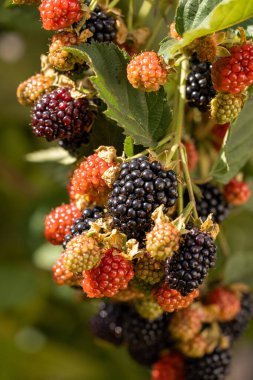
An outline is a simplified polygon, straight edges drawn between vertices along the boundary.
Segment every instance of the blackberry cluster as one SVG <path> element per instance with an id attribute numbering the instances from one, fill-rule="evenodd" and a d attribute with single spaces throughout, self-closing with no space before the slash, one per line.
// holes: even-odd
<path id="1" fill-rule="evenodd" d="M 199 186 L 202 193 L 202 198 L 196 200 L 196 203 L 198 214 L 202 219 L 202 220 L 206 220 L 209 214 L 213 214 L 213 219 L 215 223 L 221 223 L 227 216 L 229 212 L 229 205 L 225 199 L 219 188 L 209 183 Z"/>
<path id="2" fill-rule="evenodd" d="M 186 369 L 186 380 L 223 380 L 229 371 L 229 367 L 231 362 L 231 354 L 230 350 L 221 350 L 220 348 L 216 348 L 211 354 L 208 354 L 198 359 L 188 359 Z"/>
<path id="3" fill-rule="evenodd" d="M 166 347 L 169 340 L 166 333 L 168 324 L 168 317 L 164 314 L 158 318 L 152 321 L 143 318 L 133 310 L 130 310 L 125 320 L 124 327 L 125 340 L 128 345 L 129 352 L 134 359 L 140 363 L 147 365 L 151 365 L 157 360 L 162 349 Z"/>
<path id="4" fill-rule="evenodd" d="M 252 297 L 250 293 L 244 293 L 242 294 L 241 303 L 241 309 L 240 311 L 235 318 L 231 321 L 220 323 L 221 331 L 222 329 L 223 334 L 231 338 L 232 342 L 233 341 L 239 338 L 243 333 L 247 327 L 249 321 L 253 316 L 253 301 Z"/>
<path id="5" fill-rule="evenodd" d="M 91 112 L 89 109 L 89 104 L 88 100 L 84 98 L 76 99 L 72 98 L 70 88 L 66 87 L 61 87 L 49 93 L 47 93 L 41 98 L 37 102 L 34 107 L 32 114 L 32 129 L 34 134 L 39 137 L 45 137 L 47 141 L 51 141 L 64 138 L 71 139 L 73 136 L 78 135 L 85 131 L 89 131 L 92 123 L 93 117 Z"/>
<path id="6" fill-rule="evenodd" d="M 187 78 L 186 85 L 186 97 L 189 102 L 189 106 L 193 107 L 197 107 L 201 112 L 205 112 L 207 110 L 211 100 L 215 95 L 216 93 L 212 85 L 211 72 L 212 65 L 208 62 L 200 62 L 197 57 L 196 53 L 194 53 L 190 62 L 190 72 Z"/>
<path id="7" fill-rule="evenodd" d="M 170 288 L 179 291 L 184 296 L 186 296 L 199 287 L 203 282 L 208 273 L 209 269 L 213 267 L 215 263 L 216 253 L 216 247 L 212 238 L 208 233 L 200 232 L 197 228 L 193 228 L 185 235 L 178 252 L 173 255 L 172 259 L 167 259 L 165 268 L 166 276 L 166 280 L 168 283 Z"/>
<path id="8" fill-rule="evenodd" d="M 84 28 L 90 30 L 94 35 L 86 41 L 90 42 L 93 40 L 99 42 L 114 42 L 116 38 L 117 30 L 116 23 L 116 19 L 112 16 L 108 15 L 98 4 L 91 13 L 90 18 L 86 22 Z M 86 5 L 90 5 L 90 0 L 86 0 Z"/>
<path id="9" fill-rule="evenodd" d="M 141 241 L 145 235 L 145 232 L 149 231 L 152 225 L 151 214 L 159 205 L 164 204 L 166 211 L 175 204 L 178 196 L 177 179 L 175 172 L 171 170 L 167 171 L 163 170 L 161 164 L 157 161 L 149 162 L 147 157 L 141 157 L 122 164 L 119 176 L 113 185 L 113 189 L 108 201 L 108 210 L 113 219 L 113 225 L 128 236 L 128 238 L 135 238 Z"/>
<path id="10" fill-rule="evenodd" d="M 90 227 L 90 223 L 91 223 L 100 218 L 102 218 L 103 214 L 103 209 L 100 207 L 96 207 L 92 209 L 90 208 L 85 209 L 82 213 L 81 217 L 75 220 L 74 224 L 71 226 L 70 230 L 70 234 L 66 235 L 65 236 L 63 243 L 63 248 L 66 249 L 67 243 L 75 236 L 81 235 L 84 231 L 87 231 Z"/>
<path id="11" fill-rule="evenodd" d="M 76 135 L 69 139 L 63 139 L 59 140 L 58 145 L 65 150 L 71 155 L 75 157 L 79 156 L 81 148 L 84 144 L 88 144 L 89 142 L 89 133 L 90 132 L 84 131 L 80 134 Z"/>
<path id="12" fill-rule="evenodd" d="M 129 307 L 125 304 L 101 302 L 100 306 L 99 311 L 91 320 L 91 328 L 92 332 L 96 337 L 111 343 L 117 346 L 121 345 L 124 339 L 123 328 L 123 323 L 125 315 Z"/>

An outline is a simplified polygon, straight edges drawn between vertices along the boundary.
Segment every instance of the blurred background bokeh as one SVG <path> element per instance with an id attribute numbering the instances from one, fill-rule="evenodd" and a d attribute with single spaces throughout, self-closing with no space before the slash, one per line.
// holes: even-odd
<path id="1" fill-rule="evenodd" d="M 25 6 L 6 9 L 2 0 L 0 6 L 0 153 L 1 256 L 0 277 L 0 380 L 117 380 L 142 380 L 149 379 L 149 371 L 141 368 L 130 359 L 124 349 L 108 347 L 94 341 L 89 331 L 89 319 L 96 309 L 96 302 L 82 300 L 79 294 L 67 287 L 60 288 L 53 284 L 49 268 L 59 254 L 59 249 L 46 244 L 43 237 L 43 220 L 46 213 L 62 202 L 67 201 L 66 184 L 70 167 L 54 163 L 31 163 L 26 160 L 26 155 L 31 152 L 47 148 L 47 144 L 32 135 L 29 125 L 29 109 L 20 106 L 16 100 L 16 88 L 20 82 L 28 78 L 40 69 L 40 54 L 46 52 L 48 39 L 50 34 L 42 30 L 37 9 Z M 227 277 L 233 280 L 244 280 L 252 285 L 253 269 L 253 201 L 239 214 L 233 213 L 224 226 L 232 252 L 227 271 Z M 237 347 L 237 355 L 232 373 L 231 380 L 253 380 L 252 349 L 253 328 L 249 328 L 244 337 Z M 249 177 L 253 176 L 252 164 L 248 163 Z M 232 254 L 241 251 L 240 255 Z"/>

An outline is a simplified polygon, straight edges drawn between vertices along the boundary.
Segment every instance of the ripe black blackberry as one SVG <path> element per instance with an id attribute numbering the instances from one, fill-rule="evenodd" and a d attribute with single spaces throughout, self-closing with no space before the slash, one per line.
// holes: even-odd
<path id="1" fill-rule="evenodd" d="M 216 253 L 216 247 L 212 238 L 208 233 L 202 232 L 195 227 L 190 229 L 190 232 L 185 235 L 180 245 L 179 251 L 172 256 L 172 258 L 168 258 L 165 265 L 166 279 L 171 289 L 174 289 L 178 291 L 184 296 L 186 296 L 199 287 L 203 282 L 208 273 L 209 269 L 215 265 Z"/>
<path id="2" fill-rule="evenodd" d="M 122 344 L 124 339 L 123 334 L 123 324 L 124 318 L 129 307 L 125 304 L 116 303 L 100 302 L 99 312 L 91 320 L 91 329 L 94 336 L 118 346 Z"/>
<path id="3" fill-rule="evenodd" d="M 113 225 L 128 236 L 128 238 L 135 238 L 141 241 L 145 236 L 145 232 L 149 231 L 152 225 L 151 214 L 159 205 L 164 204 L 166 211 L 175 204 L 178 196 L 177 179 L 175 172 L 171 170 L 166 171 L 162 169 L 161 164 L 157 161 L 149 162 L 147 157 L 141 157 L 122 164 L 119 176 L 113 185 L 113 189 L 108 201 L 108 210 L 113 219 Z"/>
<path id="4" fill-rule="evenodd" d="M 155 348 L 158 352 L 166 346 L 166 342 L 168 327 L 168 317 L 164 314 L 158 318 L 151 321 L 147 319 L 142 318 L 136 311 L 132 309 L 126 316 L 124 323 L 124 334 L 125 340 L 129 347 L 129 351 L 136 350 L 141 351 L 145 349 L 147 350 L 151 350 Z"/>
<path id="5" fill-rule="evenodd" d="M 215 95 L 216 93 L 212 85 L 211 72 L 212 65 L 208 62 L 200 62 L 197 56 L 194 52 L 190 61 L 190 72 L 187 78 L 186 83 L 186 97 L 189 102 L 189 106 L 198 108 L 201 112 L 205 112 L 207 110 L 211 100 Z"/>
<path id="6" fill-rule="evenodd" d="M 203 221 L 207 218 L 209 214 L 213 213 L 213 219 L 215 223 L 221 223 L 227 216 L 229 212 L 229 205 L 225 199 L 219 188 L 215 186 L 210 183 L 208 183 L 199 186 L 202 193 L 201 199 L 196 199 L 196 204 L 199 217 L 201 217 Z"/>
<path id="7" fill-rule="evenodd" d="M 91 13 L 91 17 L 87 21 L 82 29 L 89 29 L 94 35 L 86 41 L 89 42 L 94 41 L 101 42 L 114 42 L 116 39 L 117 30 L 116 23 L 116 19 L 112 16 L 106 13 L 98 4 Z M 86 0 L 86 5 L 90 5 L 90 0 Z"/>
<path id="8" fill-rule="evenodd" d="M 76 99 L 72 98 L 71 93 L 71 89 L 67 87 L 56 88 L 54 91 L 47 93 L 35 103 L 32 113 L 32 129 L 34 134 L 39 137 L 45 137 L 47 141 L 52 141 L 58 139 L 71 139 L 74 135 L 79 135 L 85 131 L 87 132 L 90 130 L 93 119 L 93 114 L 90 110 L 88 100 L 84 98 Z"/>
<path id="9" fill-rule="evenodd" d="M 63 139 L 59 140 L 58 145 L 65 150 L 68 151 L 71 156 L 78 157 L 80 154 L 82 146 L 88 143 L 89 141 L 89 132 L 84 131 L 83 133 L 73 136 L 73 138 L 67 139 Z"/>
<path id="10" fill-rule="evenodd" d="M 230 350 L 224 350 L 217 348 L 210 354 L 206 355 L 201 358 L 197 359 L 188 359 L 186 365 L 186 380 L 223 380 L 228 373 L 231 361 L 231 354 Z"/>
<path id="11" fill-rule="evenodd" d="M 100 207 L 96 207 L 92 209 L 90 208 L 85 209 L 82 213 L 82 217 L 77 219 L 71 227 L 70 230 L 70 234 L 66 235 L 65 236 L 63 243 L 63 248 L 66 249 L 67 243 L 75 236 L 80 235 L 85 231 L 87 231 L 90 227 L 90 223 L 91 223 L 100 218 L 102 218 L 103 214 L 103 209 Z"/>
<path id="12" fill-rule="evenodd" d="M 232 341 L 233 341 L 239 338 L 243 333 L 247 327 L 248 324 L 251 318 L 253 318 L 253 302 L 252 295 L 249 293 L 244 293 L 242 294 L 241 303 L 241 309 L 240 311 L 234 319 L 230 321 L 221 323 L 220 324 L 221 329 L 224 335 L 230 337 Z"/>

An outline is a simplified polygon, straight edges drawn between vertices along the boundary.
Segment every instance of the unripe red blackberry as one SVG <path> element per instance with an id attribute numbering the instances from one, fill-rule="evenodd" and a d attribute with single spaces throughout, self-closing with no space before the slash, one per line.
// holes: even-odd
<path id="1" fill-rule="evenodd" d="M 249 199 L 251 195 L 251 191 L 247 183 L 242 181 L 240 181 L 235 178 L 228 183 L 228 184 L 224 186 L 224 196 L 228 203 L 234 206 L 239 206 L 245 204 Z"/>
<path id="2" fill-rule="evenodd" d="M 85 62 L 84 58 L 76 55 L 75 56 L 69 52 L 63 49 L 65 47 L 75 45 L 79 45 L 81 42 L 78 36 L 73 32 L 61 32 L 63 33 L 58 33 L 53 36 L 51 43 L 49 47 L 48 60 L 51 65 L 56 69 L 60 71 L 69 71 L 73 69 L 76 64 L 82 64 Z"/>
<path id="3" fill-rule="evenodd" d="M 93 41 L 102 42 L 115 42 L 117 33 L 117 26 L 115 17 L 111 14 L 107 13 L 101 6 L 97 5 L 96 6 L 89 16 L 91 17 L 87 19 L 82 29 L 88 29 L 93 35 L 86 41 L 89 42 Z M 90 5 L 90 0 L 86 0 L 86 5 Z"/>
<path id="4" fill-rule="evenodd" d="M 25 81 L 20 84 L 17 89 L 17 97 L 20 104 L 24 106 L 31 106 L 36 102 L 38 98 L 51 88 L 53 81 L 54 80 L 50 77 L 46 77 L 45 75 L 39 73 L 31 77 Z"/>
<path id="5" fill-rule="evenodd" d="M 227 123 L 223 124 L 215 124 L 212 129 L 212 137 L 213 143 L 216 149 L 219 150 L 221 149 L 223 142 L 225 136 L 230 126 L 230 123 Z"/>
<path id="6" fill-rule="evenodd" d="M 152 298 L 152 296 L 148 296 L 138 300 L 134 303 L 136 310 L 140 316 L 146 319 L 150 320 L 154 320 L 158 318 L 163 314 L 163 310 L 162 309 Z"/>
<path id="7" fill-rule="evenodd" d="M 71 272 L 64 267 L 63 262 L 63 258 L 64 256 L 63 253 L 57 262 L 52 268 L 53 275 L 53 279 L 56 284 L 60 286 L 65 285 L 74 286 L 79 285 L 80 281 L 80 277 Z"/>
<path id="8" fill-rule="evenodd" d="M 178 230 L 172 223 L 163 221 L 157 221 L 153 229 L 146 236 L 146 248 L 150 255 L 154 258 L 158 260 L 164 260 L 167 258 L 172 256 L 174 252 L 176 252 L 179 248 L 179 243 L 180 235 Z"/>
<path id="9" fill-rule="evenodd" d="M 222 331 L 224 335 L 229 337 L 232 341 L 232 342 L 237 339 L 243 334 L 247 327 L 249 322 L 253 317 L 253 299 L 251 294 L 247 292 L 244 292 L 241 297 L 240 306 L 240 310 L 239 312 L 233 320 L 226 322 L 220 323 L 220 326 Z"/>
<path id="10" fill-rule="evenodd" d="M 229 51 L 231 56 L 226 57 L 222 57 L 217 60 L 214 64 L 212 68 L 212 79 L 214 87 L 216 91 L 225 92 L 233 94 L 241 93 L 244 89 L 253 83 L 253 46 L 251 42 L 247 43 L 244 43 L 241 45 L 238 44 L 233 46 Z"/>
<path id="11" fill-rule="evenodd" d="M 97 314 L 91 319 L 91 330 L 94 336 L 97 338 L 104 340 L 117 346 L 121 345 L 123 343 L 124 339 L 123 323 L 128 310 L 128 306 L 126 304 L 116 303 L 101 302 L 99 306 L 99 310 Z"/>
<path id="12" fill-rule="evenodd" d="M 171 335 L 175 340 L 186 341 L 192 339 L 201 331 L 203 318 L 203 313 L 197 308 L 188 307 L 187 309 L 180 310 L 176 313 L 172 315 L 169 326 L 169 330 Z"/>
<path id="13" fill-rule="evenodd" d="M 35 103 L 32 113 L 32 129 L 34 134 L 39 137 L 45 137 L 47 141 L 52 141 L 57 139 L 68 138 L 68 139 L 85 131 L 87 132 L 90 130 L 93 119 L 93 115 L 89 108 L 89 104 L 88 100 L 84 98 L 76 99 L 72 98 L 70 88 L 66 87 L 56 88 L 54 91 L 47 93 Z"/>
<path id="14" fill-rule="evenodd" d="M 154 52 L 144 52 L 138 55 L 131 60 L 127 67 L 127 77 L 130 83 L 133 87 L 147 92 L 158 91 L 160 87 L 166 83 L 167 79 L 168 71 L 167 71 L 158 55 Z"/>
<path id="15" fill-rule="evenodd" d="M 216 247 L 212 238 L 208 233 L 202 232 L 196 228 L 192 228 L 189 232 L 183 236 L 178 252 L 174 254 L 172 258 L 167 259 L 165 269 L 166 277 L 166 281 L 171 289 L 174 289 L 178 291 L 184 296 L 186 296 L 199 287 L 203 282 L 208 273 L 209 269 L 215 265 L 216 255 Z"/>
<path id="16" fill-rule="evenodd" d="M 152 369 L 152 373 L 151 380 L 185 380 L 185 361 L 182 355 L 178 353 L 174 352 L 160 356 L 162 357 L 153 365 Z"/>
<path id="17" fill-rule="evenodd" d="M 230 350 L 223 350 L 218 347 L 215 351 L 200 358 L 196 359 L 188 359 L 186 363 L 186 380 L 224 380 L 229 370 L 230 364 L 232 359 Z"/>
<path id="18" fill-rule="evenodd" d="M 193 171 L 196 167 L 199 160 L 199 155 L 194 142 L 192 141 L 194 140 L 188 140 L 183 142 L 184 145 L 186 150 L 188 165 L 190 171 Z"/>
<path id="19" fill-rule="evenodd" d="M 70 182 L 69 192 L 71 201 L 80 203 L 82 209 L 83 208 L 90 204 L 94 204 L 102 206 L 106 203 L 110 189 L 104 177 L 106 171 L 117 167 L 116 158 L 116 150 L 112 147 L 105 148 L 98 151 L 80 163 L 80 164 L 74 171 Z"/>
<path id="20" fill-rule="evenodd" d="M 105 253 L 100 262 L 99 266 L 93 269 L 84 271 L 83 276 L 82 286 L 84 291 L 90 299 L 91 298 L 112 297 L 117 294 L 121 290 L 127 288 L 129 281 L 134 277 L 133 267 L 132 263 L 128 261 L 120 255 L 114 253 L 112 248 Z"/>
<path id="21" fill-rule="evenodd" d="M 215 289 L 210 293 L 209 294 L 207 300 L 208 304 L 216 305 L 218 308 L 218 314 L 217 316 L 219 321 L 229 321 L 233 319 L 239 312 L 241 307 L 240 305 L 240 301 L 238 297 L 233 291 L 228 288 L 224 287 L 219 287 Z"/>
<path id="22" fill-rule="evenodd" d="M 193 300 L 199 296 L 199 292 L 197 288 L 191 293 L 186 296 L 182 296 L 181 293 L 176 290 L 172 289 L 170 289 L 167 283 L 164 283 L 160 288 L 154 289 L 153 294 L 154 298 L 164 311 L 171 313 L 178 310 L 185 308 L 187 308 L 193 301 Z"/>
<path id="23" fill-rule="evenodd" d="M 90 224 L 96 220 L 102 218 L 103 214 L 103 209 L 99 207 L 94 207 L 93 209 L 91 208 L 84 209 L 80 217 L 76 219 L 70 228 L 70 233 L 66 235 L 65 236 L 63 243 L 63 248 L 65 249 L 69 241 L 75 236 L 81 235 L 84 232 L 90 229 Z"/>
<path id="24" fill-rule="evenodd" d="M 39 8 L 41 19 L 43 24 L 43 28 L 47 30 L 55 30 L 64 29 L 70 26 L 74 23 L 80 21 L 83 16 L 84 12 L 81 10 L 81 6 L 79 0 L 43 0 Z"/>
<path id="25" fill-rule="evenodd" d="M 204 221 L 211 213 L 214 223 L 221 223 L 227 216 L 229 212 L 229 206 L 222 193 L 217 186 L 210 183 L 207 183 L 199 186 L 200 190 L 201 190 L 202 196 L 200 199 L 196 199 L 196 203 L 197 211 L 200 218 Z"/>
<path id="26" fill-rule="evenodd" d="M 63 241 L 66 234 L 68 234 L 72 225 L 75 220 L 81 216 L 81 212 L 79 211 L 74 203 L 69 204 L 64 204 L 54 209 L 45 219 L 44 227 L 45 225 L 44 233 L 45 237 L 51 244 L 58 245 L 62 244 Z"/>
<path id="27" fill-rule="evenodd" d="M 189 102 L 189 106 L 198 108 L 202 112 L 208 111 L 207 110 L 212 98 L 215 96 L 215 91 L 212 84 L 211 75 L 211 69 L 212 65 L 208 62 L 200 62 L 195 52 L 191 58 L 190 65 L 190 72 L 187 78 L 186 83 L 186 97 Z"/>
<path id="28" fill-rule="evenodd" d="M 140 279 L 152 285 L 161 281 L 161 280 L 164 276 L 164 264 L 160 261 L 156 260 L 152 258 L 148 255 L 145 255 L 144 257 L 139 260 L 135 266 L 135 276 Z"/>
<path id="29" fill-rule="evenodd" d="M 126 234 L 128 238 L 134 238 L 141 240 L 145 238 L 145 233 L 151 229 L 152 223 L 151 214 L 159 206 L 163 204 L 166 211 L 175 204 L 178 196 L 177 179 L 175 172 L 171 170 L 166 171 L 162 169 L 161 164 L 157 161 L 149 162 L 147 157 L 141 157 L 122 164 L 120 169 L 120 173 L 113 185 L 113 189 L 108 201 L 108 209 L 109 213 L 113 218 L 113 226 Z"/>
<path id="30" fill-rule="evenodd" d="M 211 102 L 211 117 L 215 119 L 218 124 L 223 124 L 231 122 L 238 117 L 242 109 L 246 99 L 246 95 L 241 93 L 237 94 L 221 93 L 220 91 Z"/>
<path id="31" fill-rule="evenodd" d="M 89 270 L 95 267 L 98 263 L 101 257 L 101 249 L 97 241 L 93 237 L 89 237 L 85 234 L 73 237 L 67 244 L 66 248 L 64 252 L 63 264 L 65 268 L 72 272 L 77 274 L 81 274 L 85 270 Z"/>

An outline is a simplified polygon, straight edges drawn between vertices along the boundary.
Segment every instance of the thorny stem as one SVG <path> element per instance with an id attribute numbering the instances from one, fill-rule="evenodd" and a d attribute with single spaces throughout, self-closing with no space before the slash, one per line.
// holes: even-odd
<path id="1" fill-rule="evenodd" d="M 196 203 L 194 194 L 193 189 L 191 178 L 188 166 L 187 157 L 185 149 L 185 148 L 181 143 L 179 150 L 180 152 L 181 162 L 183 169 L 185 179 L 187 186 L 188 191 L 190 200 L 191 201 L 193 202 L 193 212 L 194 218 L 198 219 L 198 215 L 196 207 Z"/>

